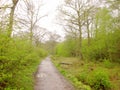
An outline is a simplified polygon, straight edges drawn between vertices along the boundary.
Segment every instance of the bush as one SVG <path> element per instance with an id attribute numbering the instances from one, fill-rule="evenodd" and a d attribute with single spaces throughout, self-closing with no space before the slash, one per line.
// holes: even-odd
<path id="1" fill-rule="evenodd" d="M 106 70 L 99 69 L 94 70 L 96 71 L 91 72 L 90 76 L 89 74 L 87 78 L 87 82 L 93 89 L 98 90 L 102 90 L 100 89 L 105 90 L 110 90 L 111 86 L 110 79 L 109 81 L 109 76 L 107 72 L 104 71 Z"/>
<path id="2" fill-rule="evenodd" d="M 76 44 L 75 42 L 72 38 L 67 40 L 66 40 L 62 43 L 61 43 L 56 46 L 56 55 L 59 56 L 69 57 L 70 56 L 76 56 L 76 46 L 75 48 Z"/>
<path id="3" fill-rule="evenodd" d="M 32 75 L 35 70 L 36 70 L 36 66 L 39 64 L 40 60 L 39 60 L 40 58 L 45 56 L 46 55 L 46 51 L 45 53 L 43 49 L 37 48 L 30 43 L 29 40 L 26 40 L 18 38 L 9 38 L 9 41 L 7 37 L 7 36 L 4 35 L 4 36 L 0 34 L 0 65 L 0 90 L 23 90 L 24 87 L 24 90 L 33 90 L 32 86 L 33 84 L 33 80 L 32 80 L 33 75 Z"/>

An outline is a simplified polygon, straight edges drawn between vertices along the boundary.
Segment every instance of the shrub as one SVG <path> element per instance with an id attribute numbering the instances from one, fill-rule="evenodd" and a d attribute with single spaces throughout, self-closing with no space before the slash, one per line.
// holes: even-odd
<path id="1" fill-rule="evenodd" d="M 23 90 L 24 87 L 24 90 L 33 90 L 32 86 L 33 84 L 33 80 L 32 80 L 33 75 L 32 75 L 35 70 L 36 70 L 36 66 L 39 64 L 40 60 L 39 60 L 40 58 L 45 56 L 46 54 L 46 52 L 40 48 L 37 48 L 30 43 L 29 40 L 24 40 L 17 38 L 10 38 L 8 41 L 5 35 L 3 36 L 0 35 L 0 66 L 0 90 Z"/>
<path id="2" fill-rule="evenodd" d="M 110 79 L 109 81 L 109 76 L 107 72 L 104 71 L 106 70 L 99 69 L 94 70 L 96 71 L 91 72 L 90 76 L 89 74 L 87 78 L 87 82 L 90 86 L 96 90 L 101 90 L 99 89 L 106 90 L 110 90 L 111 86 Z"/>

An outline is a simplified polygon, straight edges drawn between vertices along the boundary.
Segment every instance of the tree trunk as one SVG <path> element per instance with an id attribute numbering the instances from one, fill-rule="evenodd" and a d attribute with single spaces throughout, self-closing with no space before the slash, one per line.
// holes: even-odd
<path id="1" fill-rule="evenodd" d="M 9 19 L 8 32 L 8 37 L 12 37 L 11 36 L 13 30 L 13 26 L 14 16 L 15 9 L 17 4 L 19 0 L 12 0 L 13 2 L 13 7 L 12 5 L 10 15 Z"/>
<path id="2" fill-rule="evenodd" d="M 87 20 L 87 34 L 88 42 L 88 46 L 90 46 L 90 33 L 89 24 L 89 20 Z"/>
<path id="3" fill-rule="evenodd" d="M 79 35 L 79 43 L 78 41 L 79 45 L 78 43 L 79 47 L 79 53 L 80 59 L 83 59 L 82 50 L 81 51 L 82 47 L 82 31 L 81 26 L 80 15 L 80 11 L 77 11 L 78 17 L 78 23 Z"/>

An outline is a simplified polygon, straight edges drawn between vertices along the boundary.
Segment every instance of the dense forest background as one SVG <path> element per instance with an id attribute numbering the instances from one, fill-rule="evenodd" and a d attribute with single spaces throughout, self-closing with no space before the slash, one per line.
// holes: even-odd
<path id="1" fill-rule="evenodd" d="M 66 0 L 65 4 L 60 8 L 61 15 L 60 20 L 63 24 L 64 28 L 66 32 L 66 36 L 65 41 L 61 43 L 56 47 L 56 51 L 57 55 L 70 56 L 77 56 L 81 58 L 82 59 L 95 60 L 99 61 L 106 60 L 106 59 L 114 62 L 120 62 L 120 34 L 119 36 L 120 30 L 120 2 L 117 0 L 105 0 L 97 2 L 91 5 L 92 1 L 86 1 L 86 2 L 82 0 Z"/>

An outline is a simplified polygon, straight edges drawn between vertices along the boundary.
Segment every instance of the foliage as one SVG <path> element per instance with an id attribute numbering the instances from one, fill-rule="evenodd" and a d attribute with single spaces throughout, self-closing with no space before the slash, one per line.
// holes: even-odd
<path id="1" fill-rule="evenodd" d="M 88 72 L 89 74 L 88 70 L 84 70 L 82 71 L 77 75 L 75 76 L 79 79 L 78 80 L 84 83 L 88 83 L 86 81 L 87 76 L 88 78 Z"/>
<path id="2" fill-rule="evenodd" d="M 71 2 L 66 2 L 66 3 L 61 10 L 64 16 L 63 19 L 65 23 L 64 27 L 67 34 L 64 42 L 58 44 L 57 47 L 56 51 L 56 55 L 61 56 L 65 56 L 74 57 L 77 56 L 81 60 L 76 63 L 73 63 L 73 65 L 67 67 L 66 71 L 70 71 L 67 73 L 64 71 L 62 72 L 66 75 L 68 75 L 70 79 L 71 77 L 74 83 L 78 82 L 76 81 L 81 81 L 86 84 L 91 85 L 92 89 L 99 90 L 106 90 L 115 89 L 111 86 L 111 80 L 113 83 L 115 82 L 117 88 L 114 88 L 117 90 L 119 87 L 117 83 L 119 83 L 119 74 L 116 72 L 120 71 L 118 69 L 119 67 L 115 68 L 115 63 L 120 63 L 120 34 L 119 36 L 120 30 L 120 14 L 119 1 L 111 0 L 106 0 L 109 2 L 109 6 L 106 1 L 106 3 L 104 3 L 103 7 L 94 5 L 88 4 L 93 2 L 89 1 L 86 3 L 87 2 L 83 2 L 86 4 L 79 3 L 82 1 L 77 0 L 79 1 L 74 2 L 74 0 L 69 1 Z M 79 63 L 83 60 L 84 61 L 85 59 L 85 66 L 84 63 Z M 77 11 L 77 15 L 74 12 L 74 10 Z M 110 73 L 113 71 L 114 75 Z M 87 7 L 87 9 L 85 5 L 89 5 Z M 72 37 L 70 38 L 66 37 L 68 36 Z M 84 58 L 80 58 L 81 55 Z M 69 76 L 69 74 L 69 73 L 73 74 Z M 66 68 L 62 67 L 60 67 L 64 69 Z M 114 67 L 115 71 L 111 69 L 113 69 Z M 73 42 L 75 43 L 73 45 L 72 41 Z M 67 5 L 67 9 L 66 11 L 66 7 Z M 80 5 L 81 7 L 80 9 L 79 7 Z M 72 13 L 72 9 L 74 9 L 73 11 Z M 102 2 L 103 1 L 99 2 L 102 3 Z M 66 61 L 65 58 L 64 61 Z M 95 64 L 92 63 L 95 62 Z M 74 61 L 69 61 L 72 62 Z"/>
<path id="3" fill-rule="evenodd" d="M 56 50 L 56 55 L 61 56 L 76 56 L 75 49 L 75 42 L 72 38 L 70 39 L 69 39 L 65 41 L 64 42 L 57 45 Z"/>
<path id="4" fill-rule="evenodd" d="M 56 52 L 57 55 L 66 56 L 76 56 L 83 57 L 80 59 L 86 59 L 98 61 L 103 61 L 106 59 L 108 59 L 114 62 L 120 62 L 120 35 L 118 35 L 120 32 L 120 26 L 119 28 L 120 21 L 119 19 L 120 15 L 119 8 L 119 4 L 118 6 L 119 1 L 111 1 L 111 0 L 107 3 L 109 3 L 108 7 L 105 7 L 108 5 L 103 6 L 103 7 L 91 5 L 88 4 L 92 2 L 90 1 L 82 3 L 82 1 L 76 1 L 72 0 L 69 2 L 65 2 L 65 4 L 61 10 L 61 13 L 66 17 L 63 17 L 64 22 L 66 22 L 64 26 L 66 33 L 66 40 L 58 45 L 56 50 L 57 54 Z M 112 14 L 115 10 L 116 14 L 117 15 Z M 78 7 L 77 7 L 73 5 L 78 5 Z M 79 6 L 84 6 L 82 7 L 80 8 Z M 77 16 L 76 13 L 75 13 L 77 10 Z M 69 35 L 69 39 L 68 37 Z M 102 1 L 101 2 L 102 4 Z M 84 7 L 84 10 L 83 8 Z"/>
<path id="5" fill-rule="evenodd" d="M 102 62 L 96 61 L 91 61 L 79 60 L 79 58 L 73 57 L 54 57 L 54 60 L 52 60 L 62 74 L 66 77 L 67 77 L 67 79 L 71 81 L 76 88 L 81 88 L 83 87 L 81 86 L 85 85 L 89 87 L 90 86 L 92 90 L 119 90 L 120 86 L 120 74 L 119 69 L 120 71 L 120 65 L 118 63 L 112 62 L 108 60 L 107 59 Z M 58 64 L 60 63 L 63 62 L 71 63 L 71 65 L 62 65 Z M 105 61 L 106 61 L 107 60 L 107 65 L 106 63 Z M 82 85 L 80 84 L 77 83 L 82 83 Z M 98 89 L 101 88 L 103 89 Z M 79 90 L 81 89 L 77 89 Z"/>
<path id="6" fill-rule="evenodd" d="M 33 82 L 32 80 L 33 74 L 32 76 L 33 72 L 36 70 L 36 66 L 40 63 L 39 62 L 40 57 L 44 57 L 46 54 L 47 53 L 43 50 L 30 44 L 29 40 L 26 40 L 18 38 L 9 38 L 6 34 L 2 33 L 0 33 L 0 64 L 0 89 L 4 89 L 9 90 L 9 88 L 19 90 L 17 89 L 25 90 L 27 89 L 32 90 L 32 86 Z M 29 87 L 31 88 L 28 88 Z"/>
<path id="7" fill-rule="evenodd" d="M 89 74 L 87 78 L 87 83 L 91 86 L 96 90 L 100 90 L 101 89 L 106 90 L 110 90 L 111 86 L 109 78 L 109 74 L 108 76 L 107 72 L 105 72 L 105 70 L 100 69 L 96 69 L 96 70 Z"/>
<path id="8" fill-rule="evenodd" d="M 40 26 L 36 26 L 36 24 L 42 17 L 38 19 L 38 15 L 40 17 L 39 12 L 40 8 L 38 4 L 35 8 L 32 2 L 25 1 L 24 0 L 22 5 L 26 5 L 26 9 L 25 7 L 24 10 L 21 11 L 27 10 L 27 17 L 22 19 L 19 14 L 18 16 L 16 15 L 14 16 L 16 10 L 17 2 L 18 4 L 19 0 L 12 0 L 12 1 L 7 3 L 9 5 L 5 5 L 6 3 L 6 1 L 4 4 L 0 5 L 0 10 L 2 11 L 0 14 L 1 18 L 0 16 L 0 90 L 33 90 L 33 81 L 34 73 L 39 63 L 41 58 L 45 57 L 47 54 L 47 52 L 41 47 L 43 46 L 39 47 L 37 44 L 40 42 L 35 43 L 36 39 L 36 37 L 35 36 L 33 40 L 33 29 L 38 27 Z M 38 37 L 37 36 L 38 41 L 42 39 L 44 37 L 42 36 Z M 21 28 L 22 30 L 20 33 L 18 32 Z M 35 18 L 32 16 L 37 15 Z M 29 28 L 29 29 L 25 29 L 25 28 Z M 30 33 L 28 30 L 30 29 Z M 30 12 L 33 11 L 34 9 L 34 12 Z M 14 21 L 18 20 L 17 21 L 17 22 Z M 16 24 L 20 23 L 19 24 L 19 25 Z M 19 17 L 19 19 L 17 18 Z M 19 8 L 18 9 L 19 11 Z M 28 8 L 30 9 L 27 9 Z M 22 13 L 21 14 L 22 16 Z"/>
<path id="9" fill-rule="evenodd" d="M 69 52 L 66 51 L 64 45 L 64 43 L 60 43 L 62 44 L 58 44 L 56 47 L 56 54 L 59 56 L 69 56 Z"/>

